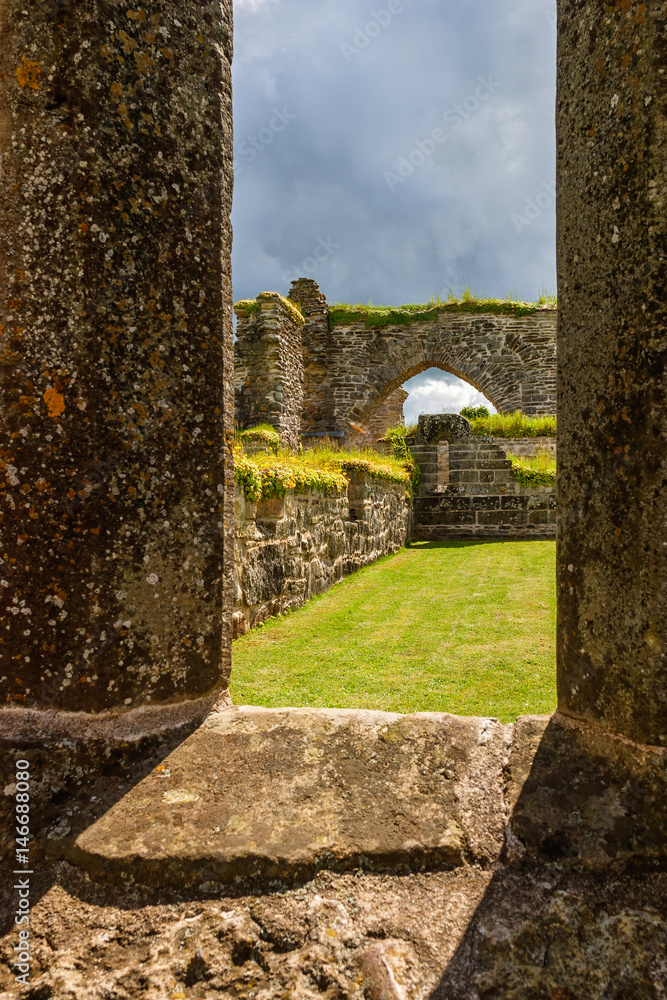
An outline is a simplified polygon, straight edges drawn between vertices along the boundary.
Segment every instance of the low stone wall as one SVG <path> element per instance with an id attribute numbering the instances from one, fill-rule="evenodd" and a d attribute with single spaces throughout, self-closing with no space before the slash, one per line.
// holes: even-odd
<path id="1" fill-rule="evenodd" d="M 494 437 L 494 442 L 501 447 L 506 452 L 518 457 L 532 457 L 536 455 L 538 451 L 542 452 L 546 451 L 555 458 L 557 453 L 556 444 L 556 437 L 544 437 L 502 438 Z"/>
<path id="2" fill-rule="evenodd" d="M 421 470 L 419 494 L 414 503 L 413 537 L 418 540 L 533 538 L 556 538 L 557 503 L 556 486 L 523 487 L 519 482 L 506 455 L 506 447 L 520 439 L 477 438 L 470 435 L 470 424 L 459 415 L 420 415 L 417 441 L 410 449 Z M 526 441 L 552 440 L 548 439 L 522 439 Z"/>
<path id="3" fill-rule="evenodd" d="M 347 495 L 331 496 L 318 491 L 288 492 L 284 498 L 255 503 L 247 500 L 237 487 L 235 501 L 235 603 L 233 621 L 234 638 L 274 615 L 299 607 L 312 596 L 323 592 L 346 575 L 398 550 L 409 537 L 411 511 L 405 496 L 405 486 L 374 479 L 359 472 L 351 477 Z"/>
<path id="4" fill-rule="evenodd" d="M 415 524 L 413 537 L 417 540 L 473 539 L 477 538 L 490 540 L 507 538 L 524 539 L 531 538 L 554 539 L 556 535 L 557 513 L 557 495 L 554 487 L 523 488 L 518 486 L 514 491 L 498 490 L 486 494 L 464 495 L 449 492 L 415 500 Z"/>

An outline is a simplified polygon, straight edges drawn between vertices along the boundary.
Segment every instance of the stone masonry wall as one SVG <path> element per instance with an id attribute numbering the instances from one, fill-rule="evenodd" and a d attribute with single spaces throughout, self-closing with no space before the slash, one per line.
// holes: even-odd
<path id="1" fill-rule="evenodd" d="M 506 453 L 510 453 L 518 457 L 534 457 L 538 452 L 546 452 L 556 458 L 557 451 L 556 438 L 543 436 L 542 437 L 506 438 L 496 438 L 495 443 L 503 448 Z"/>
<path id="2" fill-rule="evenodd" d="M 432 366 L 456 374 L 485 394 L 501 413 L 518 410 L 530 415 L 553 414 L 556 410 L 556 310 L 546 306 L 528 315 L 485 313 L 439 312 L 436 318 L 370 328 L 362 321 L 330 327 L 328 302 L 312 279 L 293 281 L 288 300 L 298 305 L 305 320 L 301 338 L 300 357 L 303 398 L 300 427 L 302 433 L 344 432 L 348 440 L 380 428 L 380 436 L 394 420 L 393 411 L 383 427 L 387 403 L 392 411 L 400 409 L 396 395 L 405 380 Z M 267 419 L 268 412 L 275 411 L 277 421 L 281 407 L 294 407 L 293 399 L 275 392 L 271 384 L 285 382 L 288 357 L 280 358 L 281 375 L 274 369 L 279 360 L 276 352 L 266 357 L 274 367 L 268 374 L 262 370 L 263 352 L 255 342 L 258 320 L 239 316 L 237 351 L 237 419 L 246 425 L 249 420 Z"/>
<path id="3" fill-rule="evenodd" d="M 527 316 L 441 312 L 436 319 L 369 329 L 361 322 L 337 326 L 332 330 L 328 366 L 334 417 L 337 425 L 345 429 L 350 421 L 363 424 L 405 380 L 430 367 L 438 367 L 457 375 L 477 388 L 502 412 L 521 411 L 530 415 L 556 413 L 556 310 L 545 308 Z"/>
<path id="4" fill-rule="evenodd" d="M 282 445 L 297 448 L 303 403 L 303 389 L 304 369 L 302 349 L 302 337 L 303 319 L 289 303 L 276 293 L 264 292 L 257 297 L 258 310 L 253 311 L 239 304 L 236 308 L 238 323 L 235 363 L 236 423 L 242 429 L 261 423 L 270 423 L 280 433 Z"/>
<path id="5" fill-rule="evenodd" d="M 506 441 L 496 442 L 491 438 L 477 438 L 470 436 L 470 426 L 464 418 L 451 415 L 420 416 L 416 445 L 410 448 L 420 467 L 419 496 L 415 499 L 413 536 L 417 539 L 478 538 L 555 538 L 557 495 L 555 486 L 524 487 L 520 485 L 506 456 Z"/>
<path id="6" fill-rule="evenodd" d="M 297 493 L 293 489 L 283 498 L 257 503 L 249 502 L 237 488 L 235 516 L 236 530 L 234 632 L 236 636 L 272 616 L 300 606 L 311 597 L 324 591 L 347 575 L 399 549 L 408 539 L 410 512 L 403 485 L 378 481 L 360 473 L 351 477 L 348 493 L 340 496 L 330 496 L 317 491 Z"/>

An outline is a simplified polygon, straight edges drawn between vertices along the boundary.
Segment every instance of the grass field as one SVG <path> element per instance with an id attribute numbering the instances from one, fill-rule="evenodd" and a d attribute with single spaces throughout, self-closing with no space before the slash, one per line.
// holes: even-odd
<path id="1" fill-rule="evenodd" d="M 551 713 L 555 707 L 555 543 L 551 541 L 453 542 L 419 542 L 351 576 L 299 610 L 247 634 L 233 643 L 232 697 L 235 703 L 273 707 L 286 706 L 351 707 L 405 712 L 432 711 L 494 716 L 506 723 L 525 713 Z"/>

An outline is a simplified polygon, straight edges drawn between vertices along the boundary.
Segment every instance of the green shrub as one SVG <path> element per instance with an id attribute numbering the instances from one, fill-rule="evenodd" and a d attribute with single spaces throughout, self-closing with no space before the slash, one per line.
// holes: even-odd
<path id="1" fill-rule="evenodd" d="M 487 407 L 481 405 L 479 406 L 469 406 L 463 407 L 460 411 L 460 415 L 466 418 L 471 422 L 477 419 L 482 419 L 490 417 L 490 412 Z"/>

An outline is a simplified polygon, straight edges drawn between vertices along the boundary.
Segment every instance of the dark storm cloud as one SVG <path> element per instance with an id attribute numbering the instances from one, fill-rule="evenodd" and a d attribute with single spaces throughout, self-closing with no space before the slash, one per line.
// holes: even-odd
<path id="1" fill-rule="evenodd" d="M 542 285 L 555 286 L 554 201 L 551 193 L 554 176 L 555 30 L 553 0 L 380 0 L 375 4 L 358 0 L 244 0 L 237 2 L 234 73 L 237 180 L 234 207 L 234 288 L 237 299 L 267 288 L 286 292 L 295 270 L 316 279 L 330 300 L 400 304 L 467 287 L 492 296 L 515 292 L 522 298 L 534 298 Z"/>
<path id="2" fill-rule="evenodd" d="M 458 296 L 469 285 L 475 293 L 534 299 L 542 286 L 555 289 L 554 128 L 555 72 L 555 0 L 378 0 L 237 0 L 234 75 L 237 178 L 234 205 L 234 291 L 236 298 L 251 297 L 261 290 L 288 291 L 291 278 L 311 275 L 331 301 L 395 304 L 425 301 L 452 288 Z M 466 403 L 482 401 L 477 392 L 450 376 L 435 378 L 432 370 L 416 377 L 407 411 L 457 410 Z"/>

